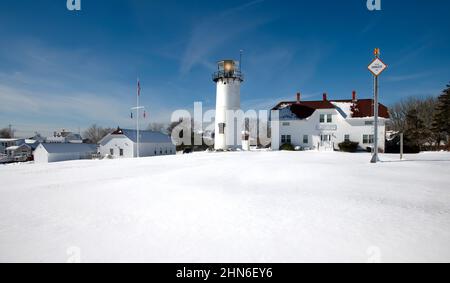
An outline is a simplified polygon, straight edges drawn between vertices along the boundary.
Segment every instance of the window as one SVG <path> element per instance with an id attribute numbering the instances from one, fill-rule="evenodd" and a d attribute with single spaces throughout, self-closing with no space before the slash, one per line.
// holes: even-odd
<path id="1" fill-rule="evenodd" d="M 224 123 L 219 123 L 219 134 L 224 134 L 225 132 L 225 128 L 226 124 Z"/>
<path id="2" fill-rule="evenodd" d="M 345 136 L 344 134 L 344 141 L 346 142 L 350 142 L 350 135 L 346 134 Z"/>
<path id="3" fill-rule="evenodd" d="M 290 123 L 288 122 L 284 122 L 283 121 L 282 126 L 290 126 Z"/>
<path id="4" fill-rule="evenodd" d="M 331 140 L 331 135 L 321 135 L 321 142 L 330 142 Z"/>
<path id="5" fill-rule="evenodd" d="M 114 150 L 112 147 L 110 150 L 110 155 L 113 156 L 114 154 Z"/>
<path id="6" fill-rule="evenodd" d="M 374 142 L 374 135 L 363 135 L 363 144 L 373 144 Z"/>
<path id="7" fill-rule="evenodd" d="M 309 144 L 309 136 L 308 135 L 304 135 L 303 138 L 303 144 Z"/>
<path id="8" fill-rule="evenodd" d="M 281 139 L 281 143 L 284 144 L 291 144 L 291 135 L 282 135 Z"/>
<path id="9" fill-rule="evenodd" d="M 157 155 L 157 151 L 155 149 L 154 154 L 155 155 Z"/>
<path id="10" fill-rule="evenodd" d="M 374 125 L 374 121 L 365 121 L 365 125 Z"/>
<path id="11" fill-rule="evenodd" d="M 124 150 L 123 149 L 119 149 L 120 155 L 121 157 L 124 156 Z"/>
<path id="12" fill-rule="evenodd" d="M 332 114 L 320 114 L 320 123 L 332 123 Z"/>

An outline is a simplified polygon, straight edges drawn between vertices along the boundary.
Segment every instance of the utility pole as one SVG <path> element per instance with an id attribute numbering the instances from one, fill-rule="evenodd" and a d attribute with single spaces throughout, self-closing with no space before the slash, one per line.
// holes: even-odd
<path id="1" fill-rule="evenodd" d="M 12 129 L 12 125 L 10 124 L 8 125 L 9 133 L 10 137 L 13 138 L 14 138 L 14 134 Z"/>

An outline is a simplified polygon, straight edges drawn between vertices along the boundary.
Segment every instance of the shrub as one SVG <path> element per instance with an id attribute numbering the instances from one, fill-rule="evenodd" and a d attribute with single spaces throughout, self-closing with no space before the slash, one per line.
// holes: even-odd
<path id="1" fill-rule="evenodd" d="M 340 150 L 340 151 L 347 152 L 356 152 L 358 149 L 359 143 L 357 142 L 356 142 L 347 141 L 343 142 L 338 145 Z"/>
<path id="2" fill-rule="evenodd" d="M 295 147 L 291 144 L 283 144 L 280 148 L 281 151 L 295 151 Z"/>

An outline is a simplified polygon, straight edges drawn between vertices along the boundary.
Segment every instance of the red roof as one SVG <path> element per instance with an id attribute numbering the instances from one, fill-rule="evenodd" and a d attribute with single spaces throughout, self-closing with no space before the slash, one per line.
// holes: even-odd
<path id="1" fill-rule="evenodd" d="M 337 108 L 331 103 L 333 102 L 352 103 L 352 100 L 323 100 L 319 101 L 299 101 L 281 102 L 271 110 L 279 110 L 286 107 L 291 107 L 291 111 L 295 114 L 301 119 L 304 119 L 311 116 L 316 110 L 323 109 L 333 109 Z M 356 111 L 353 113 L 352 118 L 358 118 L 373 117 L 373 106 L 374 102 L 373 99 L 360 99 L 356 101 L 355 108 Z M 379 117 L 389 119 L 390 117 L 387 107 L 383 104 L 379 104 Z"/>

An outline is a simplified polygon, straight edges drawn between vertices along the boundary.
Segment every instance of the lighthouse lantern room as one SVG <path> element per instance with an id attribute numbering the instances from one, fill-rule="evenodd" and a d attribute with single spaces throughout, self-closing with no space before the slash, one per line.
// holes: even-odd
<path id="1" fill-rule="evenodd" d="M 244 79 L 240 66 L 240 62 L 232 60 L 224 60 L 218 62 L 218 70 L 213 75 L 213 80 L 216 84 L 217 88 L 216 95 L 216 106 L 215 129 L 215 150 L 226 150 L 235 149 L 238 147 L 240 136 L 235 133 L 241 133 L 234 126 L 234 117 L 233 113 L 241 109 L 240 100 L 240 86 Z M 238 128 L 241 125 L 237 125 Z"/>

